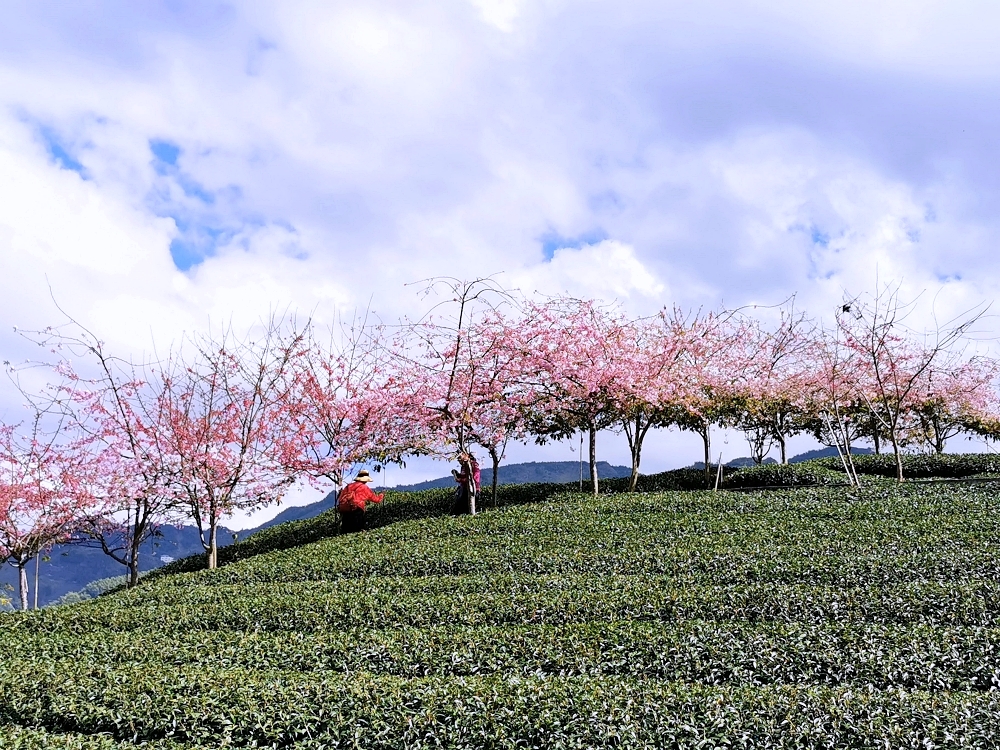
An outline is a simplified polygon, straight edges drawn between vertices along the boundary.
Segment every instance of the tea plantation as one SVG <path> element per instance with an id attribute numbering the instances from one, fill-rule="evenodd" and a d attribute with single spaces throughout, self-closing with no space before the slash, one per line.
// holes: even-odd
<path id="1" fill-rule="evenodd" d="M 330 515 L 274 528 L 227 550 L 220 570 L 204 572 L 192 559 L 150 576 L 137 589 L 70 606 L 0 617 L 3 663 L 0 673 L 0 748 L 597 748 L 997 747 L 1000 739 L 1000 528 L 996 484 L 900 485 L 873 476 L 862 490 L 831 486 L 748 492 L 669 491 L 587 497 L 550 486 L 507 487 L 499 507 L 472 518 L 443 517 L 447 492 L 391 496 L 377 528 L 363 535 L 337 536 Z"/>

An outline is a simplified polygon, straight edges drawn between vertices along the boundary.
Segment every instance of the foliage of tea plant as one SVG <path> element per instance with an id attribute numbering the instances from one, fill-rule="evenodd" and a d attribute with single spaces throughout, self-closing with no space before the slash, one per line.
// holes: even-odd
<path id="1" fill-rule="evenodd" d="M 475 517 L 442 517 L 447 491 L 389 496 L 378 527 L 364 534 L 336 536 L 329 516 L 277 527 L 237 545 L 217 570 L 181 570 L 147 577 L 136 587 L 76 605 L 1 616 L 0 746 L 19 748 L 295 748 L 747 747 L 987 747 L 1000 730 L 1000 525 L 993 484 L 911 485 L 885 482 L 859 488 L 811 487 L 774 491 L 569 494 L 548 486 L 510 488 L 499 506 Z"/>
<path id="2" fill-rule="evenodd" d="M 902 457 L 903 467 L 907 478 L 958 478 L 975 476 L 985 474 L 1000 474 L 1000 454 L 907 454 Z M 896 466 L 894 456 L 886 454 L 878 455 L 854 455 L 853 460 L 856 471 L 861 474 L 896 477 Z M 804 463 L 820 465 L 835 471 L 843 471 L 843 466 L 839 458 L 833 457 Z"/>

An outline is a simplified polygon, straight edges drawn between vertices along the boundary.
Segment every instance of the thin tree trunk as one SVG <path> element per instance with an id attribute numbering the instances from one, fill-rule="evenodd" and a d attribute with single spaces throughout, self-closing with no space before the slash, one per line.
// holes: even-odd
<path id="1" fill-rule="evenodd" d="M 897 481 L 902 482 L 903 480 L 903 468 L 902 459 L 895 433 L 895 429 L 890 429 L 890 437 L 894 454 L 896 466 L 896 475 Z"/>
<path id="2" fill-rule="evenodd" d="M 28 581 L 26 569 L 28 561 L 29 560 L 25 559 L 17 562 L 19 580 L 19 589 L 20 609 L 25 612 L 28 608 Z"/>
<path id="3" fill-rule="evenodd" d="M 629 492 L 635 492 L 637 487 L 637 482 L 639 474 L 641 446 L 638 442 L 632 453 L 632 461 L 631 474 L 629 486 Z"/>
<path id="4" fill-rule="evenodd" d="M 595 426 L 592 424 L 589 429 L 589 458 L 593 493 L 595 496 L 599 494 L 599 483 L 597 469 L 596 438 L 597 431 Z"/>
<path id="5" fill-rule="evenodd" d="M 217 569 L 217 554 L 218 550 L 217 543 L 217 522 L 213 515 L 213 516 L 210 522 L 210 538 L 208 554 L 208 569 Z"/>
<path id="6" fill-rule="evenodd" d="M 876 456 L 881 454 L 881 443 L 879 435 L 877 425 L 873 432 L 873 442 Z"/>
<path id="7" fill-rule="evenodd" d="M 491 447 L 488 449 L 492 462 L 493 471 L 492 480 L 492 504 L 494 508 L 498 507 L 497 491 L 498 483 L 498 474 L 500 458 L 495 448 Z"/>
<path id="8" fill-rule="evenodd" d="M 711 465 L 710 467 L 711 457 L 710 426 L 708 423 L 703 423 L 701 433 L 704 445 L 704 463 L 705 483 L 706 489 L 710 489 L 712 486 Z"/>
<path id="9" fill-rule="evenodd" d="M 138 582 L 140 545 L 143 538 L 148 519 L 148 515 L 144 516 L 142 512 L 143 506 L 143 502 L 137 499 L 135 506 L 135 519 L 132 536 L 129 547 L 127 567 L 128 573 L 128 579 L 127 588 L 132 588 L 136 586 Z"/>
<path id="10" fill-rule="evenodd" d="M 634 431 L 630 421 L 626 420 L 626 433 L 628 438 L 632 462 L 629 486 L 629 493 L 636 491 L 641 459 L 641 450 L 644 437 L 644 433 L 641 422 L 641 417 L 637 415 L 635 418 Z"/>
<path id="11" fill-rule="evenodd" d="M 776 438 L 779 444 L 780 450 L 780 456 L 781 464 L 785 465 L 788 463 L 787 458 L 786 440 L 783 434 L 776 434 Z"/>
<path id="12" fill-rule="evenodd" d="M 940 426 L 940 421 L 936 418 L 932 420 L 932 427 L 934 435 L 934 446 L 937 454 L 943 454 L 945 446 L 945 439 L 942 437 L 943 431 Z"/>
<path id="13" fill-rule="evenodd" d="M 39 591 L 38 593 L 39 583 L 39 578 L 41 555 L 40 553 L 35 556 L 36 566 L 35 565 L 34 585 L 33 608 L 37 611 L 38 607 Z"/>
<path id="14" fill-rule="evenodd" d="M 129 559 L 127 567 L 129 575 L 127 588 L 132 588 L 137 585 L 139 577 L 139 546 L 137 538 L 134 535 L 129 550 Z"/>

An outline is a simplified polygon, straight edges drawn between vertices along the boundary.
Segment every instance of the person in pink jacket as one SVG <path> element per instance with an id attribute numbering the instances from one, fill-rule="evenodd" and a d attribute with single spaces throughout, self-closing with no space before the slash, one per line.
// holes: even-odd
<path id="1" fill-rule="evenodd" d="M 476 502 L 479 491 L 481 479 L 480 467 L 476 458 L 471 452 L 461 452 L 458 457 L 461 471 L 451 470 L 458 484 L 455 495 L 455 500 L 451 511 L 452 515 L 470 514 L 476 515 Z"/>
<path id="2" fill-rule="evenodd" d="M 341 533 L 350 533 L 359 532 L 367 529 L 366 507 L 368 502 L 381 503 L 384 498 L 384 494 L 376 494 L 367 486 L 372 480 L 367 470 L 361 470 L 352 482 L 338 492 L 337 507 L 341 520 Z"/>

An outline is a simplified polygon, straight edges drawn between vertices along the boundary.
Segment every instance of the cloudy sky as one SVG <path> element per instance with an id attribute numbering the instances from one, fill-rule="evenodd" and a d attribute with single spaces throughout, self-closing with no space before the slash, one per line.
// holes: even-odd
<path id="1" fill-rule="evenodd" d="M 4 360 L 26 356 L 12 326 L 39 327 L 61 320 L 49 296 L 120 349 L 138 350 L 221 320 L 248 324 L 271 309 L 290 307 L 322 317 L 369 303 L 388 320 L 419 307 L 411 282 L 439 274 L 470 278 L 500 272 L 507 286 L 617 299 L 638 313 L 662 306 L 775 303 L 796 292 L 801 305 L 823 314 L 847 291 L 871 290 L 877 278 L 900 280 L 909 294 L 927 290 L 943 309 L 958 310 L 997 296 L 1000 223 L 1000 5 L 990 2 L 739 0 L 691 3 L 666 0 L 471 0 L 216 2 L 212 0 L 112 1 L 5 0 L 0 39 L 0 341 Z M 648 458 L 652 469 L 689 463 L 700 452 L 697 437 L 660 438 Z M 608 459 L 621 461 L 625 446 L 609 446 Z M 565 445 L 543 457 L 573 458 Z"/>

